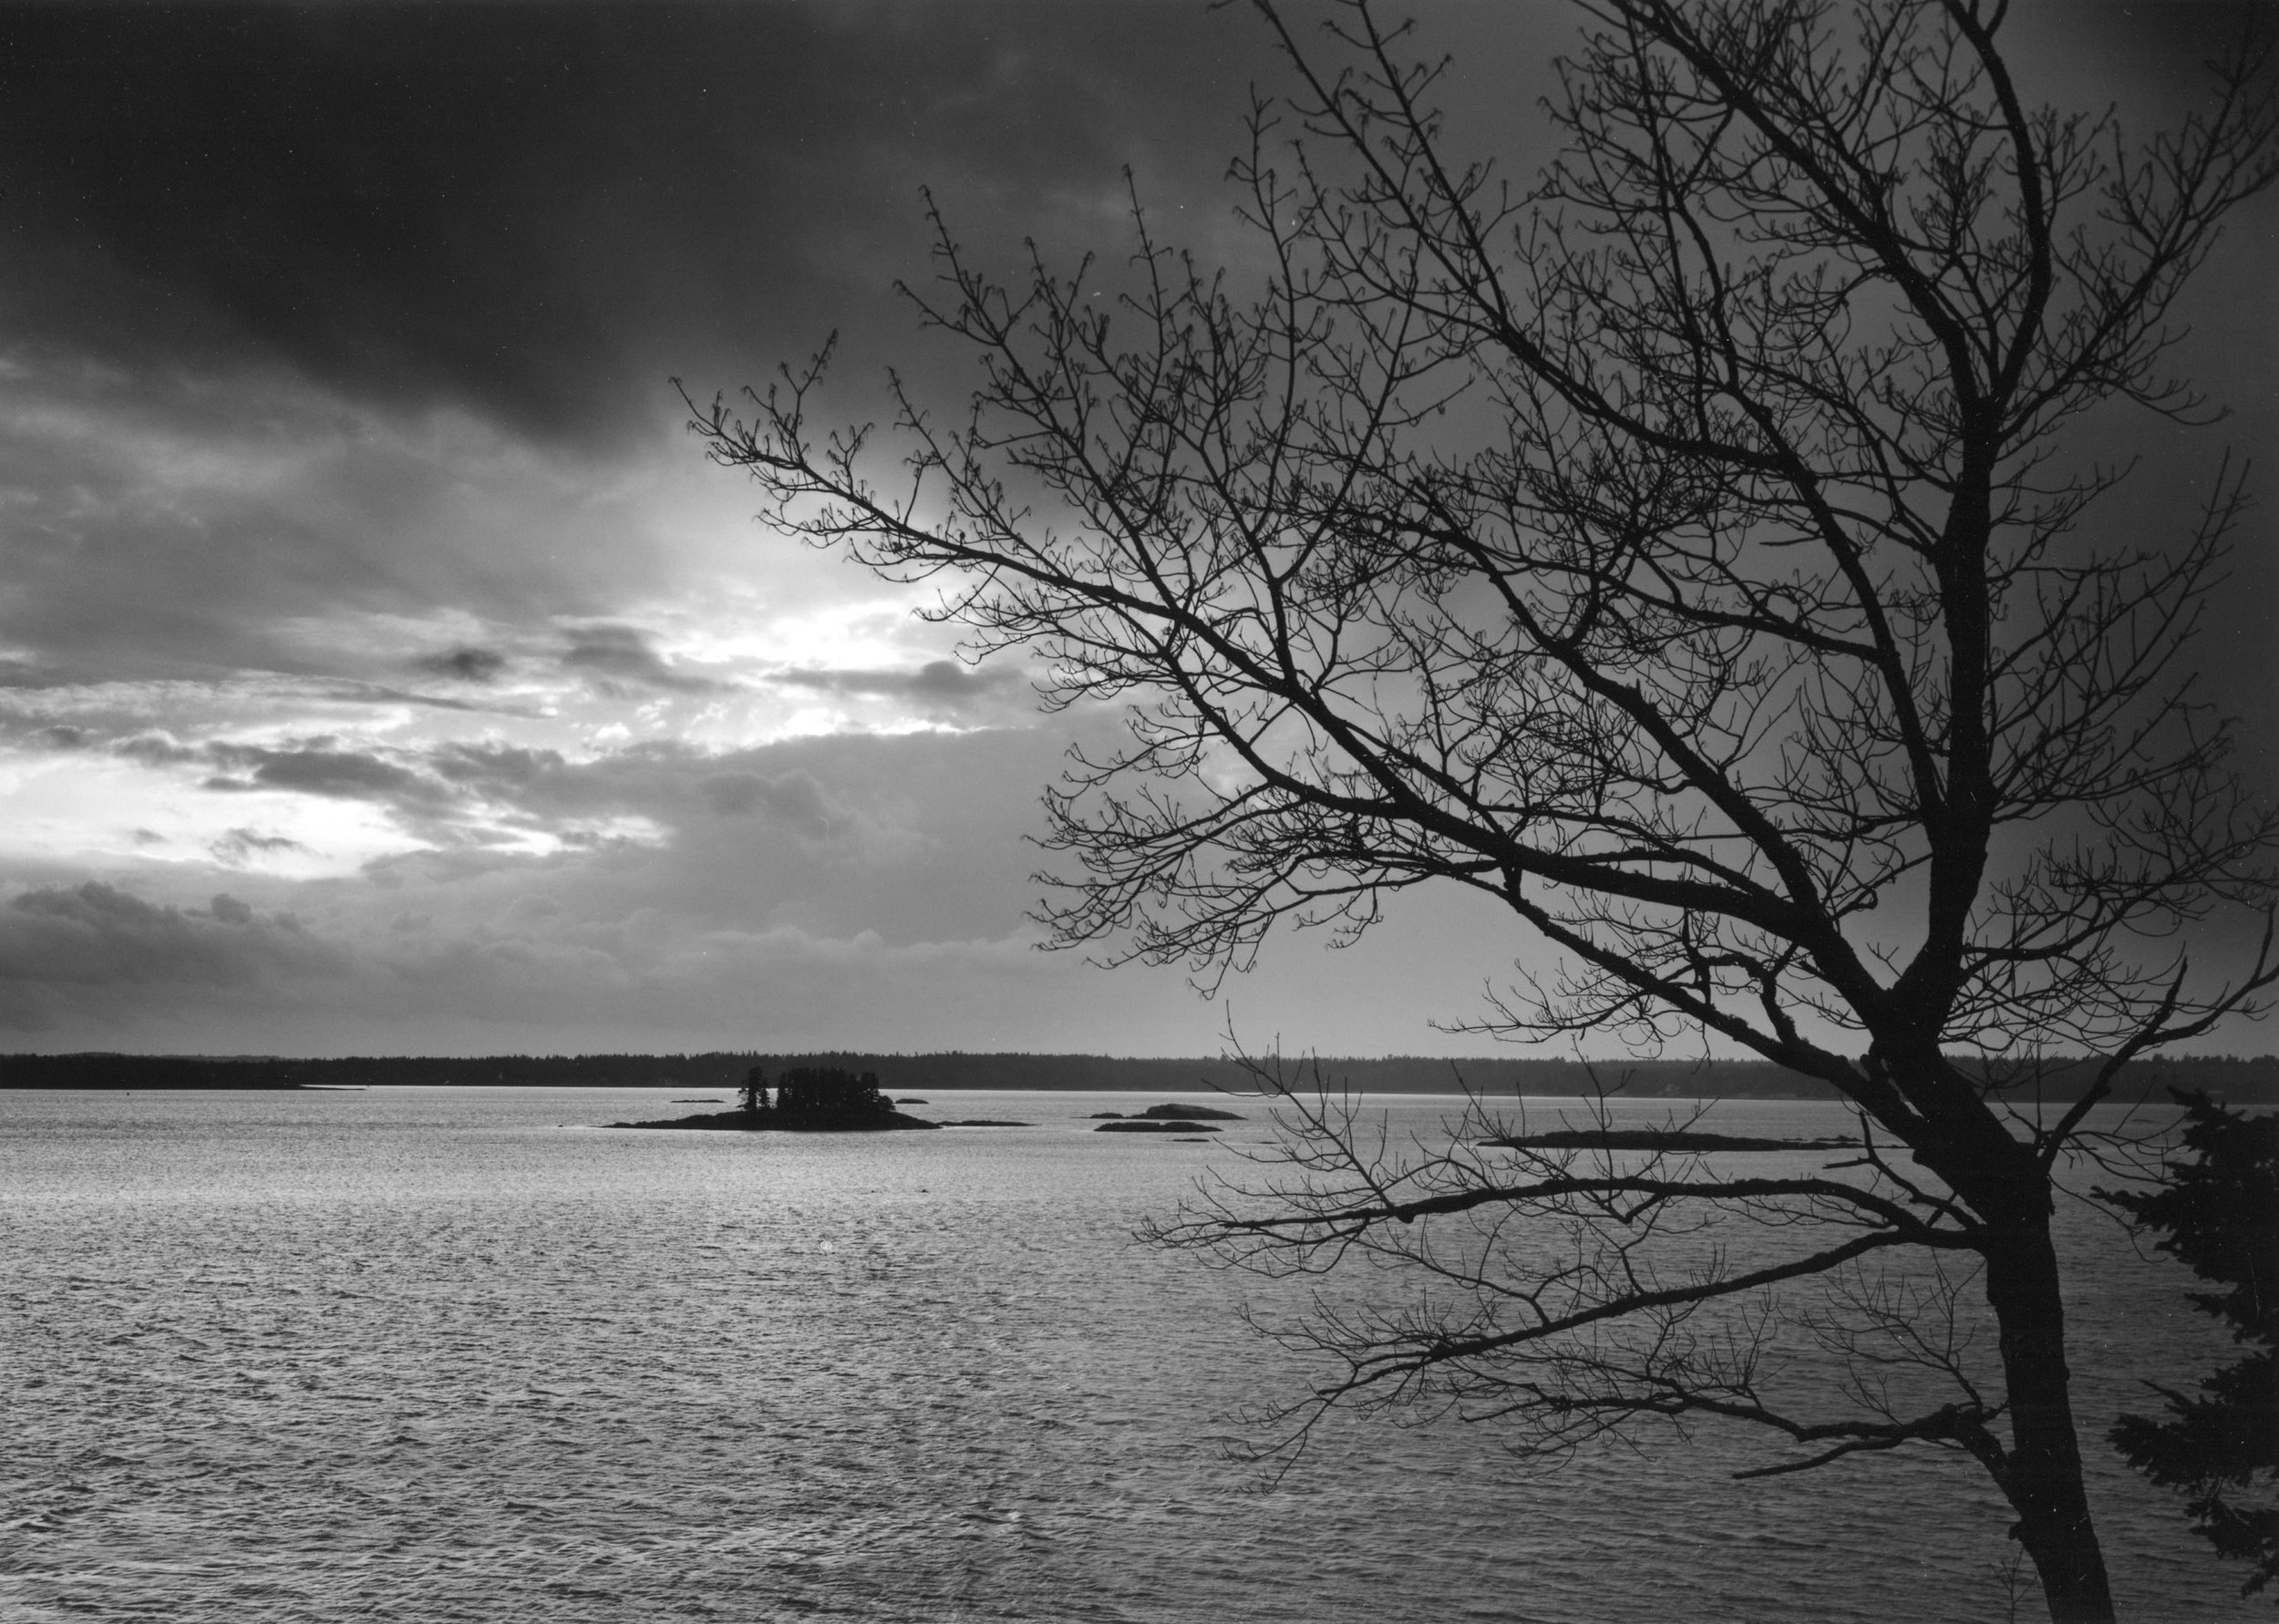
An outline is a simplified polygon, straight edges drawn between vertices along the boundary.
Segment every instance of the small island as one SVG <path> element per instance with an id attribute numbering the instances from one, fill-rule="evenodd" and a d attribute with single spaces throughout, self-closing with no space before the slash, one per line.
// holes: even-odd
<path id="1" fill-rule="evenodd" d="M 763 1068 L 754 1066 L 740 1087 L 741 1103 L 737 1109 L 671 1119 L 609 1124 L 614 1128 L 675 1129 L 737 1132 L 865 1132 L 937 1129 L 941 1125 L 901 1113 L 881 1089 L 876 1073 L 855 1074 L 833 1068 L 794 1068 L 783 1073 L 771 1098 Z"/>
<path id="2" fill-rule="evenodd" d="M 1094 1131 L 1105 1133 L 1177 1133 L 1190 1136 L 1220 1132 L 1209 1124 L 1214 1121 L 1243 1121 L 1240 1114 L 1207 1106 L 1178 1104 L 1164 1104 L 1152 1106 L 1129 1118 L 1116 1112 L 1095 1113 L 1092 1117 L 1098 1125 Z"/>
<path id="3" fill-rule="evenodd" d="M 1241 1114 L 1208 1106 L 1171 1103 L 1153 1105 L 1128 1118 L 1123 1114 L 1111 1111 L 1093 1113 L 1090 1120 L 1161 1121 L 1183 1123 L 1244 1120 Z"/>

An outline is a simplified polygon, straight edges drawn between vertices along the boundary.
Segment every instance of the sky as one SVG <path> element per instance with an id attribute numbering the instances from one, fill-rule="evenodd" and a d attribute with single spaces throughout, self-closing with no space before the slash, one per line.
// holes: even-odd
<path id="1" fill-rule="evenodd" d="M 1347 1054 L 1482 1053 L 1487 1040 L 1457 1031 L 1534 951 L 1513 924 L 1465 897 L 1413 896 L 1355 948 L 1287 935 L 1207 1000 L 1181 973 L 1037 951 L 1038 799 L 1071 745 L 1114 733 L 1112 712 L 1039 713 L 1018 660 L 972 667 L 907 590 L 766 530 L 753 488 L 703 457 L 672 380 L 700 399 L 766 378 L 839 333 L 830 416 L 882 417 L 887 365 L 948 408 L 971 388 L 967 361 L 921 330 L 893 285 L 930 275 L 923 188 L 985 262 L 1015 268 L 1026 239 L 1059 262 L 1124 244 L 1125 170 L 1165 235 L 1214 263 L 1253 254 L 1225 179 L 1252 88 L 1287 81 L 1249 11 L 1180 0 L 951 5 L 830 0 L 809 5 L 9 6 L 0 25 L 0 1049 L 320 1054 L 961 1048 L 1197 1055 L 1234 1043 Z M 2180 365 L 2234 414 L 2217 432 L 2128 427 L 2146 467 L 2108 523 L 2156 526 L 2203 488 L 2224 445 L 2253 456 L 2273 444 L 2279 332 L 2268 269 L 2279 213 L 2267 197 L 2240 215 L 2192 297 Z M 2013 55 L 2027 96 L 2166 120 L 2188 104 L 2223 8 L 2043 3 L 2021 7 Z M 1574 21 L 1557 5 L 1450 3 L 1422 9 L 1423 48 L 1451 53 L 1450 136 L 1523 175 L 1544 155 L 1539 105 Z M 2211 694 L 2247 716 L 2246 768 L 2279 786 L 2273 525 L 2258 517 L 2199 647 Z"/>

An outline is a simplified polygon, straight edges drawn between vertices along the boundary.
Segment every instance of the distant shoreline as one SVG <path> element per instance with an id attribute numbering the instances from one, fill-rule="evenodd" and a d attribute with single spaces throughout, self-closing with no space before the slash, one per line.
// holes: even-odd
<path id="1" fill-rule="evenodd" d="M 889 1092 L 1107 1092 L 1141 1094 L 1255 1094 L 1254 1082 L 1239 1064 L 1220 1058 L 1130 1058 L 1078 1054 L 876 1054 L 848 1052 L 796 1054 L 717 1052 L 699 1054 L 440 1057 L 171 1056 L 94 1054 L 0 1055 L 0 1090 L 44 1089 L 133 1091 L 335 1091 L 381 1086 L 669 1087 L 689 1092 L 733 1090 L 755 1065 L 772 1076 L 794 1065 L 876 1072 Z M 1477 1094 L 1489 1098 L 1588 1096 L 1602 1090 L 1624 1099 L 1833 1100 L 1827 1086 L 1762 1062 L 1663 1060 L 1585 1062 L 1495 1056 L 1452 1060 L 1427 1057 L 1323 1057 L 1317 1072 L 1332 1089 L 1373 1094 Z M 2279 1056 L 2173 1058 L 2131 1064 L 2121 1074 L 2119 1098 L 2166 1101 L 2168 1088 L 2203 1090 L 2233 1105 L 2279 1105 Z M 2076 1099 L 2094 1074 L 2088 1062 L 2053 1067 L 2042 1083 L 2045 1099 Z M 1314 1087 L 1317 1064 L 1286 1064 L 1283 1074 L 1302 1093 Z"/>

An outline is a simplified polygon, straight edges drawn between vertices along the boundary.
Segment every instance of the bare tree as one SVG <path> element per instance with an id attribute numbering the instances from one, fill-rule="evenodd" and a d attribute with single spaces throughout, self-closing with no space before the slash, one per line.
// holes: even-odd
<path id="1" fill-rule="evenodd" d="M 1272 271 L 1253 298 L 1136 229 L 1129 266 L 994 283 L 943 231 L 924 319 L 974 347 L 984 372 L 969 412 L 944 425 L 897 388 L 902 474 L 879 485 L 868 429 L 818 435 L 806 416 L 826 355 L 736 414 L 717 401 L 695 415 L 716 458 L 758 477 L 777 522 L 902 581 L 937 577 L 975 651 L 1036 650 L 1048 701 L 1129 705 L 1130 740 L 1049 792 L 1053 844 L 1082 865 L 1047 916 L 1059 942 L 1215 971 L 1245 965 L 1277 920 L 1365 930 L 1390 892 L 1451 883 L 1492 896 L 1558 951 L 1563 969 L 1497 1002 L 1482 1028 L 1511 1038 L 1619 1038 L 1635 1049 L 1691 1033 L 1820 1079 L 1857 1108 L 1870 1145 L 1851 1164 L 1798 1177 L 1717 1176 L 1699 1159 L 1452 1148 L 1397 1154 L 1303 1093 L 1279 1162 L 1167 1227 L 1163 1238 L 1262 1269 L 1316 1269 L 1367 1255 L 1420 1282 L 1407 1306 L 1330 1308 L 1298 1333 L 1345 1362 L 1322 1399 L 1433 1395 L 1495 1409 L 1522 1446 L 1554 1449 L 1651 1420 L 1754 1422 L 1805 1446 L 1778 1470 L 1919 1443 L 1967 1452 L 2000 1485 L 2057 1620 L 2113 1616 L 2071 1413 L 2052 1196 L 2070 1147 L 2129 1059 L 2209 1031 L 2279 977 L 2269 946 L 2225 980 L 2187 964 L 2179 934 L 2220 908 L 2269 909 L 2276 821 L 2227 776 L 2227 725 L 2194 700 L 2181 657 L 2243 504 L 2242 473 L 2225 465 L 2178 534 L 2144 545 L 2100 540 L 2086 520 L 2121 472 L 2067 453 L 2083 413 L 2116 399 L 2186 421 L 2209 414 L 2161 369 L 2171 308 L 2232 208 L 2272 180 L 2273 113 L 2249 36 L 2181 129 L 2132 148 L 2106 119 L 2030 106 L 1998 46 L 2006 6 L 1980 0 L 1583 0 L 1584 42 L 1562 69 L 1562 154 L 1529 190 L 1447 151 L 1430 66 L 1363 4 L 1303 42 L 1268 4 L 1298 88 L 1253 110 L 1252 152 L 1234 168 Z M 1763 1352 L 1776 1332 L 1816 1338 L 1845 1372 L 1827 1414 L 1777 1398 Z M 2078 1105 L 2036 1110 L 2037 1055 L 2096 1058 Z M 1971 1368 L 1968 1319 L 1995 1329 L 1993 1377 Z M 1723 1245 L 1726 1219 L 1763 1226 L 1745 1253 Z"/>

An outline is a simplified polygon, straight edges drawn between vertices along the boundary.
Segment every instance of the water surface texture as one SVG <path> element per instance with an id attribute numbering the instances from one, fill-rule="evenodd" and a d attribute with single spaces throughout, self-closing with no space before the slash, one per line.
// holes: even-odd
<path id="1" fill-rule="evenodd" d="M 1242 1329 L 1240 1304 L 1278 1305 L 1274 1288 L 1131 1245 L 1129 1233 L 1263 1124 L 1232 1124 L 1217 1144 L 1092 1134 L 1088 1114 L 1148 1101 L 1090 1094 L 944 1096 L 932 1115 L 1022 1117 L 1035 1128 L 859 1136 L 610 1133 L 589 1125 L 679 1113 L 660 1091 L 389 1089 L 360 1093 L 148 1095 L 0 1093 L 0 1609 L 8 1620 L 642 1619 L 1511 1621 L 2001 1619 L 2007 1610 L 2006 1517 L 1975 1466 L 1948 1456 L 1878 1457 L 1799 1477 L 1736 1485 L 1726 1473 L 1771 1457 L 1753 1437 L 1599 1453 L 1554 1473 L 1516 1465 L 1486 1426 L 1339 1424 L 1278 1484 L 1227 1456 L 1246 1407 L 1294 1389 L 1304 1370 Z M 2216 1352 L 2176 1292 L 2186 1281 L 2085 1220 L 2076 1331 L 2092 1434 L 2139 1379 Z M 2091 1435 L 2107 1546 L 2129 1615 L 2152 1620 L 2255 1617 L 2166 1499 L 2131 1480 Z M 1763 1103 L 1724 1106 L 1709 1125 L 1758 1134 L 1842 1132 L 1832 1108 Z M 1398 1121 L 1429 1128 L 1452 1101 L 1388 1101 Z"/>

